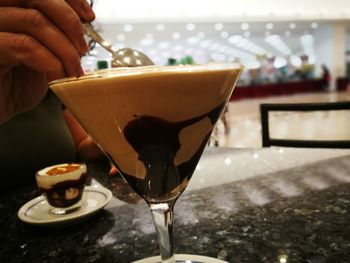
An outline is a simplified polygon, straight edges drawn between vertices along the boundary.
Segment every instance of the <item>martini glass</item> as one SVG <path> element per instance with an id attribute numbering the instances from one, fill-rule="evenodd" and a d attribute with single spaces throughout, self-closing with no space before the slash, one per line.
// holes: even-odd
<path id="1" fill-rule="evenodd" d="M 162 263 L 175 263 L 173 236 L 173 208 L 177 199 L 187 186 L 205 147 L 213 129 L 231 95 L 242 69 L 239 64 L 208 64 L 206 65 L 152 66 L 132 68 L 117 68 L 99 71 L 77 78 L 69 78 L 55 81 L 49 84 L 51 88 L 82 125 L 110 159 L 133 189 L 146 201 L 150 208 L 157 233 Z M 182 260 L 177 262 L 193 262 L 190 260 Z M 147 260 L 138 262 L 151 262 Z"/>

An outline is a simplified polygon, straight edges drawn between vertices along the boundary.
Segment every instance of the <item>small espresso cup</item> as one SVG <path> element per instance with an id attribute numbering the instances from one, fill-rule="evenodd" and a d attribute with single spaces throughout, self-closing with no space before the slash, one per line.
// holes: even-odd
<path id="1" fill-rule="evenodd" d="M 36 174 L 36 181 L 38 187 L 46 198 L 48 203 L 50 206 L 50 212 L 56 215 L 64 215 L 75 211 L 81 208 L 87 176 L 86 164 L 76 163 L 64 163 L 62 164 L 55 165 L 39 170 Z"/>

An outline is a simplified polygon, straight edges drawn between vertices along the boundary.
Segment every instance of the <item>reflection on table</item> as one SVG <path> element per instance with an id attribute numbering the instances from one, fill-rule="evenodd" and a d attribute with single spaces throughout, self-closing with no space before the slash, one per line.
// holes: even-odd
<path id="1" fill-rule="evenodd" d="M 187 189 L 180 198 L 175 207 L 175 239 L 177 253 L 197 254 L 220 258 L 232 262 L 347 262 L 350 257 L 350 212 L 350 150 L 290 149 L 285 148 L 251 149 L 207 148 Z M 0 262 L 128 262 L 159 254 L 151 216 L 145 202 L 136 196 L 120 177 L 108 177 L 108 166 L 104 163 L 99 164 L 89 164 L 90 175 L 93 176 L 92 184 L 101 184 L 112 190 L 115 196 L 105 209 L 86 221 L 68 227 L 55 229 L 28 225 L 18 220 L 17 211 L 24 203 L 37 196 L 39 192 L 34 185 L 13 192 L 1 198 L 0 205 L 1 210 L 0 221 L 2 228 L 0 232 Z"/>

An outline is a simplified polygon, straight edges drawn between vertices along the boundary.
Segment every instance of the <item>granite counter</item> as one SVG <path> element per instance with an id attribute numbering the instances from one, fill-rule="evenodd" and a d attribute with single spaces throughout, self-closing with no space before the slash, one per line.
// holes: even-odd
<path id="1" fill-rule="evenodd" d="M 294 262 L 303 263 L 350 262 L 350 150 L 288 149 L 237 149 L 207 148 L 187 189 L 179 199 L 175 207 L 174 227 L 176 253 L 197 254 L 219 258 L 231 262 L 258 262 L 281 263 Z M 85 221 L 65 227 L 52 228 L 29 225 L 20 221 L 17 216 L 18 209 L 26 202 L 40 194 L 34 185 L 19 189 L 1 197 L 0 204 L 0 262 L 114 262 L 127 263 L 146 257 L 157 255 L 159 251 L 151 216 L 147 206 L 124 182 L 121 177 L 108 177 L 108 167 L 102 163 L 88 165 L 93 184 L 101 184 L 113 191 L 114 197 L 105 208 Z"/>

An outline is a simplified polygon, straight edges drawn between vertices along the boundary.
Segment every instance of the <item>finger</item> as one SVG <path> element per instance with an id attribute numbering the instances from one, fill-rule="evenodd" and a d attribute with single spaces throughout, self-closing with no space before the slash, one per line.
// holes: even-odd
<path id="1" fill-rule="evenodd" d="M 44 74 L 33 70 L 26 67 L 20 66 L 21 67 L 16 67 L 7 74 L 0 77 L 0 87 L 1 91 L 0 96 L 0 123 L 3 123 L 20 113 L 28 110 L 32 108 L 39 103 L 44 96 L 48 89 L 47 80 Z"/>
<path id="2" fill-rule="evenodd" d="M 0 68 L 2 68 L 4 74 L 8 68 L 23 65 L 34 70 L 38 72 L 46 73 L 50 73 L 51 78 L 60 78 L 65 77 L 64 69 L 60 60 L 56 57 L 40 43 L 33 38 L 27 35 L 10 33 L 0 32 L 0 50 L 3 52 L 0 52 Z"/>
<path id="3" fill-rule="evenodd" d="M 90 22 L 94 20 L 95 19 L 95 15 L 93 10 L 89 3 L 85 0 L 65 0 L 75 11 L 83 22 Z M 39 1 L 19 0 L 3 0 L 0 2 L 0 6 L 7 7 L 24 7 L 33 6 Z M 45 1 L 43 0 L 38 0 L 41 1 Z M 61 0 L 61 2 L 64 1 L 64 0 Z"/>
<path id="4" fill-rule="evenodd" d="M 0 66 L 0 76 L 1 76 L 5 74 L 11 70 L 11 67 L 5 66 Z"/>
<path id="5" fill-rule="evenodd" d="M 80 57 L 74 46 L 66 36 L 58 29 L 44 16 L 38 10 L 19 8 L 0 8 L 0 12 L 2 15 L 0 18 L 0 31 L 24 34 L 30 35 L 37 40 L 53 54 L 62 61 L 65 71 L 68 76 L 74 76 L 81 75 L 82 71 L 80 61 Z M 22 21 L 22 23 L 16 23 L 16 21 Z"/>
<path id="6" fill-rule="evenodd" d="M 66 1 L 76 12 L 79 16 L 83 22 L 90 22 L 94 20 L 95 19 L 95 15 L 89 3 L 85 0 L 66 0 Z"/>
<path id="7" fill-rule="evenodd" d="M 40 10 L 51 22 L 65 34 L 80 52 L 81 54 L 85 54 L 88 50 L 88 47 L 84 37 L 84 32 L 82 23 L 81 19 L 75 10 L 66 1 L 60 0 L 25 0 L 25 6 L 31 8 Z"/>
<path id="8" fill-rule="evenodd" d="M 119 172 L 116 168 L 115 165 L 114 167 L 112 163 L 110 168 L 109 175 L 112 176 L 116 176 L 120 173 Z"/>
<path id="9" fill-rule="evenodd" d="M 3 0 L 0 2 L 0 6 L 7 7 L 5 6 L 12 7 L 19 7 L 23 6 L 23 2 L 25 1 L 22 0 Z"/>

